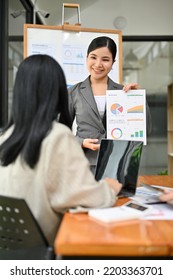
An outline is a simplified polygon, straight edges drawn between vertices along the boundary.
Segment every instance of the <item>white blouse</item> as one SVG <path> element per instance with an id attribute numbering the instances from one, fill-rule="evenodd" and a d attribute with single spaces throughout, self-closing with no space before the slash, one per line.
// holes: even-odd
<path id="1" fill-rule="evenodd" d="M 94 96 L 97 106 L 99 113 L 101 118 L 103 118 L 105 112 L 106 102 L 106 95 L 101 95 L 99 96 Z"/>

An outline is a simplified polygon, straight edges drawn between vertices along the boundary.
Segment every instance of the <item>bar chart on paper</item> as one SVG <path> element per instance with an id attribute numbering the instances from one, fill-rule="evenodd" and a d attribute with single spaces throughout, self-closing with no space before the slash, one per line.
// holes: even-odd
<path id="1" fill-rule="evenodd" d="M 132 138 L 136 137 L 137 138 L 143 138 L 144 132 L 143 134 L 143 130 L 139 130 L 141 131 L 136 131 L 133 133 L 131 135 Z"/>

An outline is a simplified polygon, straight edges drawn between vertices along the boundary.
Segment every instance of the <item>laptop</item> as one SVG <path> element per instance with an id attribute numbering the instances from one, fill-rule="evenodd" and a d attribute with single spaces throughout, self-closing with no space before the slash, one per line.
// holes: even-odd
<path id="1" fill-rule="evenodd" d="M 95 173 L 95 177 L 97 181 L 104 178 L 108 177 L 116 179 L 120 182 L 123 186 L 121 190 L 118 195 L 120 197 L 129 197 L 135 195 L 137 185 L 138 175 L 140 164 L 143 146 L 143 142 L 141 141 L 118 140 L 106 139 L 102 139 L 101 142 L 100 149 L 98 155 L 96 169 Z"/>

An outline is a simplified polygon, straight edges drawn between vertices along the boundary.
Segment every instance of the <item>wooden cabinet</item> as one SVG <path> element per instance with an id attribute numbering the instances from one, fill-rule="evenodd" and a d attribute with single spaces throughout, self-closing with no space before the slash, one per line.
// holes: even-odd
<path id="1" fill-rule="evenodd" d="M 173 175 L 173 83 L 168 86 L 168 92 L 167 109 L 167 119 L 168 141 L 168 173 L 169 175 Z"/>

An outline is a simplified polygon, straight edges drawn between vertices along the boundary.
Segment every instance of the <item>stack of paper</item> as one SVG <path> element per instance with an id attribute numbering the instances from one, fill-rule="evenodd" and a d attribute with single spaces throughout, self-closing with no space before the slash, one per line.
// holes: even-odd
<path id="1" fill-rule="evenodd" d="M 111 223 L 111 222 L 128 220 L 135 219 L 140 219 L 141 217 L 140 213 L 135 212 L 131 212 L 126 209 L 125 209 L 120 206 L 121 207 L 116 207 L 101 209 L 97 209 L 89 210 L 88 213 L 89 216 L 103 222 L 107 223 Z"/>

